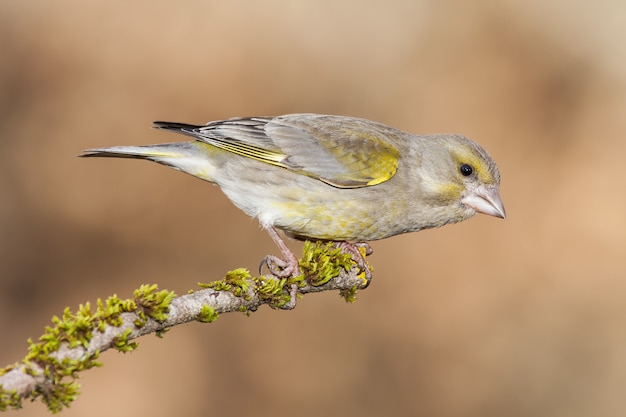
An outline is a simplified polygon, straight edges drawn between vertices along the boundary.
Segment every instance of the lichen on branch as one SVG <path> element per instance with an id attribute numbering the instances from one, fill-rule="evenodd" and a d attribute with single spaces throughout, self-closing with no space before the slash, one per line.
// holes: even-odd
<path id="1" fill-rule="evenodd" d="M 53 316 L 51 326 L 46 326 L 44 334 L 36 341 L 28 340 L 28 353 L 23 360 L 0 370 L 0 411 L 21 408 L 23 399 L 41 399 L 53 413 L 58 412 L 75 400 L 79 393 L 79 372 L 102 365 L 98 360 L 101 353 L 110 349 L 126 352 L 136 349 L 138 345 L 134 340 L 144 335 L 153 333 L 160 337 L 171 327 L 192 321 L 207 323 L 217 320 L 220 314 L 231 312 L 242 312 L 249 314 L 264 304 L 277 309 L 289 307 L 290 291 L 297 284 L 299 298 L 306 293 L 335 290 L 348 302 L 353 302 L 357 290 L 367 287 L 366 273 L 351 256 L 328 242 L 305 242 L 302 257 L 299 262 L 301 274 L 294 277 L 277 277 L 270 275 L 253 277 L 245 268 L 228 272 L 222 280 L 200 285 L 201 289 L 178 297 L 171 291 L 159 290 L 157 285 L 143 285 L 135 291 L 132 298 L 121 300 L 116 294 L 103 301 L 98 299 L 94 308 L 89 302 L 79 306 L 76 312 L 67 307 L 61 317 Z"/>

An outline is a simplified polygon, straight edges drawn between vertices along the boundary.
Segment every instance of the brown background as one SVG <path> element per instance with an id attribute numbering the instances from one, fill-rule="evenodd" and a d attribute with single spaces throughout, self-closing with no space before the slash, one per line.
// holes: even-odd
<path id="1" fill-rule="evenodd" d="M 614 1 L 581 2 L 505 1 L 500 2 L 368 1 L 31 1 L 2 1 L 0 16 L 0 364 L 8 364 L 24 356 L 27 337 L 37 337 L 54 313 L 116 293 L 124 298 L 143 282 L 182 292 L 238 266 L 255 267 L 263 255 L 277 250 L 256 224 L 233 207 L 217 188 L 154 164 L 124 160 L 84 160 L 74 157 L 84 148 L 124 144 L 147 144 L 181 139 L 149 128 L 158 119 L 197 123 L 236 116 L 313 112 L 365 117 L 417 133 L 458 132 L 474 138 L 488 149 L 502 170 L 502 193 L 509 217 L 506 221 L 481 216 L 462 224 L 374 243 L 375 283 L 349 306 L 334 293 L 307 296 L 292 313 L 262 309 L 250 317 L 229 314 L 211 325 L 192 324 L 172 330 L 163 340 L 148 336 L 132 354 L 105 353 L 102 367 L 83 374 L 83 395 L 63 416 L 253 416 L 382 416 L 577 416 L 626 414 L 626 260 L 626 194 L 625 190 L 626 102 L 625 4 Z M 20 416 L 43 415 L 43 405 L 27 403 Z"/>

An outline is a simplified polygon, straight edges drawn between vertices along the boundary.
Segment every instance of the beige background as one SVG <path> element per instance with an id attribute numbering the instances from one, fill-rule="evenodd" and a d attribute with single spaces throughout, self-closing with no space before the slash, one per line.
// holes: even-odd
<path id="1" fill-rule="evenodd" d="M 148 144 L 182 139 L 149 128 L 156 119 L 198 123 L 235 116 L 312 112 L 361 116 L 417 133 L 460 132 L 485 145 L 502 171 L 502 193 L 509 217 L 506 221 L 480 216 L 465 223 L 374 243 L 375 282 L 350 306 L 333 293 L 308 296 L 290 313 L 263 308 L 250 317 L 228 314 L 212 325 L 192 324 L 172 330 L 163 340 L 148 336 L 132 354 L 105 353 L 104 367 L 84 373 L 82 395 L 63 416 L 293 416 L 614 416 L 626 414 L 626 235 L 626 98 L 625 3 L 607 0 L 592 2 L 508 0 L 499 2 L 371 1 L 27 1 L 2 1 L 0 13 L 0 364 L 10 363 L 24 356 L 27 337 L 37 337 L 54 313 L 113 293 L 126 297 L 143 282 L 182 292 L 238 266 L 256 267 L 263 255 L 277 250 L 256 224 L 233 207 L 216 187 L 152 163 L 123 160 L 83 160 L 75 157 L 84 148 L 124 144 Z M 26 403 L 19 416 L 43 415 L 43 405 Z"/>

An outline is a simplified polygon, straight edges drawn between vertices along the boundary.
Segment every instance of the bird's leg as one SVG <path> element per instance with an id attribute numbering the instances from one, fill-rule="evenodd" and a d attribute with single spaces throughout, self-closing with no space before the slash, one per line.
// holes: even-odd
<path id="1" fill-rule="evenodd" d="M 334 242 L 335 246 L 340 249 L 344 253 L 350 254 L 353 259 L 356 263 L 359 268 L 363 271 L 365 275 L 366 282 L 365 289 L 370 283 L 372 278 L 372 274 L 368 264 L 365 260 L 365 256 L 369 256 L 374 252 L 370 245 L 366 242 L 357 242 L 353 243 L 344 241 L 337 241 L 339 242 Z M 364 248 L 364 256 L 362 252 L 361 252 L 360 248 Z"/>
<path id="2" fill-rule="evenodd" d="M 274 227 L 269 226 L 266 229 L 268 233 L 280 250 L 283 257 L 282 259 L 273 255 L 267 255 L 263 261 L 266 265 L 272 275 L 279 277 L 294 277 L 300 275 L 298 260 L 291 250 L 287 246 Z"/>
<path id="3" fill-rule="evenodd" d="M 267 255 L 264 259 L 261 265 L 265 264 L 272 275 L 282 278 L 287 277 L 295 277 L 301 274 L 300 272 L 298 260 L 291 250 L 287 246 L 276 230 L 276 229 L 271 226 L 265 227 L 265 228 L 270 236 L 282 253 L 282 259 L 273 255 Z M 298 284 L 292 283 L 290 292 L 291 300 L 284 308 L 288 309 L 292 309 L 295 307 L 298 288 Z"/>

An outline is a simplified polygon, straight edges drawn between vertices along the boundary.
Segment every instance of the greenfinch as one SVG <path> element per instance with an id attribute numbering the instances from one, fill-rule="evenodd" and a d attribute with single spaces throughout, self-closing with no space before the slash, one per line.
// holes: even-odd
<path id="1" fill-rule="evenodd" d="M 143 146 L 120 146 L 85 150 L 81 157 L 125 157 L 151 160 L 218 185 L 226 196 L 242 211 L 260 222 L 280 248 L 284 258 L 271 257 L 267 260 L 275 264 L 272 270 L 287 275 L 297 272 L 297 260 L 278 234 L 276 228 L 295 238 L 341 242 L 342 247 L 354 253 L 358 252 L 350 242 L 365 242 L 463 221 L 478 213 L 505 218 L 505 210 L 499 193 L 500 175 L 496 164 L 483 148 L 465 136 L 450 134 L 414 135 L 376 122 L 352 117 L 311 114 L 291 114 L 275 117 L 256 117 L 236 118 L 199 125 L 155 121 L 154 127 L 190 136 L 192 141 Z"/>

